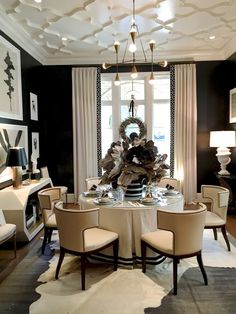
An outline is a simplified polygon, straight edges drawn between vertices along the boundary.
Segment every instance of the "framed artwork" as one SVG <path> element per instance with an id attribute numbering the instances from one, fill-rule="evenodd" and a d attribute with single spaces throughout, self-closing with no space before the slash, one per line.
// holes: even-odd
<path id="1" fill-rule="evenodd" d="M 38 108 L 37 95 L 32 93 L 30 93 L 30 108 L 31 116 L 31 120 L 35 120 L 38 121 Z"/>
<path id="2" fill-rule="evenodd" d="M 32 132 L 32 152 L 33 156 L 36 156 L 34 157 L 39 158 L 39 133 L 37 132 Z"/>
<path id="3" fill-rule="evenodd" d="M 1 124 L 0 122 L 0 182 L 3 182 L 11 179 L 12 177 L 11 168 L 7 167 L 6 166 L 6 160 L 9 147 L 19 146 L 25 148 L 25 151 L 28 159 L 28 130 L 27 126 L 18 125 L 6 124 Z"/>
<path id="4" fill-rule="evenodd" d="M 230 99 L 229 104 L 230 102 L 229 115 L 229 122 L 232 123 L 236 123 L 236 88 L 235 88 L 231 90 L 230 91 Z"/>
<path id="5" fill-rule="evenodd" d="M 14 46 L 1 36 L 0 37 L 0 117 L 18 120 L 23 120 L 22 96 L 21 73 L 21 66 L 20 51 Z"/>

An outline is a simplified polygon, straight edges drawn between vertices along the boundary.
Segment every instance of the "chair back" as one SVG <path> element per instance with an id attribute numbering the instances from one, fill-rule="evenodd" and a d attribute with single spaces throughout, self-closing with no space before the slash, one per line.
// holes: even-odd
<path id="1" fill-rule="evenodd" d="M 97 208 L 85 210 L 65 209 L 63 207 L 63 202 L 57 202 L 55 205 L 55 211 L 57 226 L 59 234 L 60 245 L 64 248 L 72 251 L 81 252 L 85 252 L 85 248 L 84 235 L 85 230 L 91 228 L 98 227 L 99 223 L 99 209 Z"/>
<path id="2" fill-rule="evenodd" d="M 40 207 L 42 214 L 44 225 L 47 225 L 47 222 L 49 218 L 53 213 L 54 215 L 54 207 L 55 203 L 59 201 L 61 198 L 61 189 L 57 187 L 51 187 L 53 188 L 49 188 L 43 189 L 38 192 L 38 196 Z"/>
<path id="3" fill-rule="evenodd" d="M 227 218 L 227 214 L 229 198 L 229 194 L 230 194 L 228 189 L 224 187 L 212 185 L 202 185 L 201 188 L 201 193 L 203 198 L 206 198 L 210 200 L 211 206 L 210 211 L 218 215 L 220 217 L 226 222 Z"/>
<path id="4" fill-rule="evenodd" d="M 174 178 L 162 178 L 158 184 L 158 186 L 162 187 L 166 187 L 167 183 L 168 184 L 174 187 L 175 190 L 180 191 L 180 181 Z"/>
<path id="5" fill-rule="evenodd" d="M 85 180 L 86 186 L 86 190 L 88 191 L 93 185 L 97 185 L 96 186 L 100 183 L 101 179 L 100 177 L 93 177 L 89 178 L 86 178 Z"/>
<path id="6" fill-rule="evenodd" d="M 157 211 L 157 220 L 158 228 L 161 229 L 171 231 L 173 234 L 173 249 L 174 255 L 186 255 L 201 251 L 202 247 L 203 236 L 203 232 L 205 224 L 205 218 L 207 209 L 205 205 L 201 203 L 201 208 L 197 210 L 185 210 L 181 212 L 176 212 L 160 210 Z"/>
<path id="7" fill-rule="evenodd" d="M 49 167 L 45 166 L 40 168 L 41 176 L 43 178 L 49 178 L 50 176 L 49 175 L 48 168 Z"/>
<path id="8" fill-rule="evenodd" d="M 6 223 L 5 218 L 3 212 L 2 208 L 1 210 L 0 208 L 0 226 L 3 225 L 7 224 Z"/>

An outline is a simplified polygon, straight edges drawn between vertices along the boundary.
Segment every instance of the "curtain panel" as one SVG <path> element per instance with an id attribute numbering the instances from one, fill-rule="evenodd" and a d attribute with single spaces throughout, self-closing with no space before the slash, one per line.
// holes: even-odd
<path id="1" fill-rule="evenodd" d="M 90 67 L 72 68 L 72 88 L 73 110 L 73 150 L 74 182 L 74 190 L 75 200 L 77 203 L 79 194 L 85 191 L 85 179 L 88 177 L 92 177 L 97 176 L 98 171 L 97 158 L 97 68 Z"/>
<path id="2" fill-rule="evenodd" d="M 182 189 L 186 203 L 191 203 L 196 198 L 197 188 L 197 169 L 196 156 L 197 134 L 197 110 L 196 87 L 196 64 L 182 64 L 180 65 L 175 65 L 175 106 L 174 129 L 174 177 L 180 180 Z"/>

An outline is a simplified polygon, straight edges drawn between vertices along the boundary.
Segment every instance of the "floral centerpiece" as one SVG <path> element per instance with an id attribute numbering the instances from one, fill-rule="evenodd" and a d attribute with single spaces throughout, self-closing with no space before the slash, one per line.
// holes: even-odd
<path id="1" fill-rule="evenodd" d="M 146 182 L 146 184 L 150 184 L 153 182 L 159 182 L 162 177 L 166 175 L 167 170 L 169 167 L 165 162 L 168 154 L 158 154 L 158 150 L 153 141 L 142 139 L 137 133 L 133 132 L 128 136 L 120 136 L 126 139 L 122 141 L 113 142 L 107 152 L 104 158 L 100 161 L 100 165 L 105 171 L 101 178 L 101 184 L 111 184 L 115 187 L 118 185 L 125 187 L 134 182 Z M 133 119 L 130 118 L 125 121 L 130 121 Z"/>

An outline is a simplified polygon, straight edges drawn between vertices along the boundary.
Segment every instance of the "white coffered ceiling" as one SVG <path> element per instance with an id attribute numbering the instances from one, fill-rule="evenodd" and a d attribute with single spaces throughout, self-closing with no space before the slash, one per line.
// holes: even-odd
<path id="1" fill-rule="evenodd" d="M 113 45 L 115 40 L 121 41 L 121 57 L 125 49 L 125 44 L 130 28 L 132 12 L 132 0 L 42 0 L 41 4 L 31 0 L 0 0 L 0 25 L 2 30 L 39 61 L 45 64 L 97 64 L 106 61 L 115 62 L 115 56 Z M 148 57 L 150 56 L 148 49 L 148 42 L 152 39 L 156 40 L 155 61 L 166 59 L 170 61 L 189 60 L 225 60 L 236 51 L 236 0 L 136 0 L 136 19 L 139 29 L 139 37 L 142 41 Z M 216 39 L 208 39 L 214 35 Z M 68 40 L 63 40 L 64 36 Z"/>

